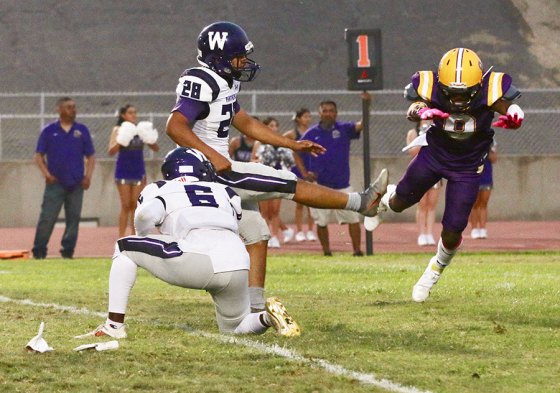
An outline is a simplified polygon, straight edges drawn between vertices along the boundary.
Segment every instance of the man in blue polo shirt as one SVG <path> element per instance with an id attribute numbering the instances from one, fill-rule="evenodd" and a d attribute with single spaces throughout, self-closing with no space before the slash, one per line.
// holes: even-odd
<path id="1" fill-rule="evenodd" d="M 353 192 L 350 183 L 350 144 L 352 139 L 358 139 L 363 128 L 361 120 L 357 122 L 343 122 L 337 121 L 337 104 L 333 101 L 322 101 L 319 110 L 320 122 L 312 127 L 302 136 L 301 140 L 309 140 L 319 144 L 326 148 L 326 153 L 315 157 L 310 155 L 307 171 L 302 164 L 301 159 L 295 158 L 299 162 L 298 167 L 306 180 L 314 180 L 321 185 L 345 192 Z M 310 209 L 317 225 L 317 233 L 325 256 L 332 255 L 329 242 L 328 224 L 330 220 L 331 213 L 334 213 L 339 224 L 348 224 L 352 243 L 354 256 L 363 256 L 360 246 L 361 239 L 360 216 L 356 212 L 343 210 L 319 209 Z M 361 96 L 362 100 L 369 102 L 372 97 L 365 91 Z"/>
<path id="2" fill-rule="evenodd" d="M 68 97 L 58 99 L 56 106 L 59 116 L 59 120 L 48 125 L 41 132 L 36 148 L 35 161 L 45 178 L 46 184 L 32 251 L 34 258 L 43 260 L 47 255 L 47 246 L 58 216 L 63 204 L 65 209 L 66 227 L 62 238 L 60 252 L 63 258 L 72 258 L 77 240 L 83 197 L 83 191 L 89 188 L 95 163 L 94 149 L 90 133 L 86 126 L 75 121 L 77 111 L 74 101 Z M 84 166 L 84 156 L 86 163 Z"/>

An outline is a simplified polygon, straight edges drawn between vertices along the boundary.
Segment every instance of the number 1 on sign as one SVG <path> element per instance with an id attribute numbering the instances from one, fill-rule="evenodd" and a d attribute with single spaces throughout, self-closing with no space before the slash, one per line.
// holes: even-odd
<path id="1" fill-rule="evenodd" d="M 368 42 L 368 35 L 358 35 L 356 41 L 358 44 L 358 57 L 357 66 L 361 68 L 366 68 L 371 67 L 371 62 L 369 57 Z"/>

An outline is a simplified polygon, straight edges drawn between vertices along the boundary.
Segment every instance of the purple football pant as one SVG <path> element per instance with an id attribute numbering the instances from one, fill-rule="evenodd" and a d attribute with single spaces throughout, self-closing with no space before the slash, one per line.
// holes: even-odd
<path id="1" fill-rule="evenodd" d="M 462 232 L 468 224 L 469 215 L 477 197 L 479 186 L 480 175 L 473 170 L 463 171 L 448 168 L 431 156 L 429 147 L 423 147 L 418 154 L 411 162 L 397 186 L 396 191 L 398 198 L 410 206 L 417 203 L 428 190 L 442 178 L 447 179 L 444 213 L 442 223 L 444 229 L 451 232 Z"/>

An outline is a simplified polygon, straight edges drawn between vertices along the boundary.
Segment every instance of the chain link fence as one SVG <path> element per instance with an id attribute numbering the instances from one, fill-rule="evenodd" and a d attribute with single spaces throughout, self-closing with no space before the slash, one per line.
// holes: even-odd
<path id="1" fill-rule="evenodd" d="M 68 93 L 26 93 L 0 94 L 0 161 L 32 159 L 40 130 L 45 125 L 57 118 L 54 108 L 56 100 L 63 96 L 70 96 L 76 101 L 78 112 L 78 121 L 87 125 L 92 133 L 98 158 L 108 158 L 107 147 L 111 131 L 116 122 L 116 109 L 129 102 L 139 110 L 139 120 L 151 120 L 160 133 L 160 153 L 146 152 L 148 158 L 161 157 L 175 145 L 165 135 L 165 123 L 175 100 L 175 94 L 167 92 L 73 92 Z M 497 130 L 496 138 L 501 154 L 527 156 L 560 155 L 560 89 L 526 89 L 519 101 L 526 115 L 522 129 L 514 132 Z M 292 91 L 259 91 L 239 92 L 238 99 L 242 107 L 251 114 L 262 118 L 272 116 L 279 120 L 281 131 L 293 128 L 292 117 L 295 111 L 302 107 L 310 108 L 314 121 L 318 121 L 317 110 L 320 101 L 328 99 L 337 102 L 340 120 L 359 120 L 362 114 L 359 93 L 340 90 Z M 398 155 L 405 144 L 405 134 L 413 125 L 404 118 L 408 103 L 403 97 L 401 90 L 374 91 L 370 119 L 370 151 L 372 157 Z M 362 154 L 362 143 L 360 139 L 352 144 L 352 154 Z M 231 135 L 236 135 L 237 131 L 232 129 Z"/>

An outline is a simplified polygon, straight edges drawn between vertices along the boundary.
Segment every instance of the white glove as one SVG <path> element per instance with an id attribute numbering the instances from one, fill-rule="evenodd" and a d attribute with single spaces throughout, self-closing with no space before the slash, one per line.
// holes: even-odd
<path id="1" fill-rule="evenodd" d="M 118 144 L 123 145 L 121 146 L 127 147 L 130 143 L 130 142 L 138 132 L 137 131 L 137 126 L 131 122 L 125 121 L 120 126 L 117 132 L 116 140 Z"/>
<path id="2" fill-rule="evenodd" d="M 139 137 L 147 144 L 152 145 L 150 144 L 155 144 L 158 138 L 158 131 L 154 128 L 152 123 L 148 121 L 142 121 L 137 124 L 138 133 Z"/>

